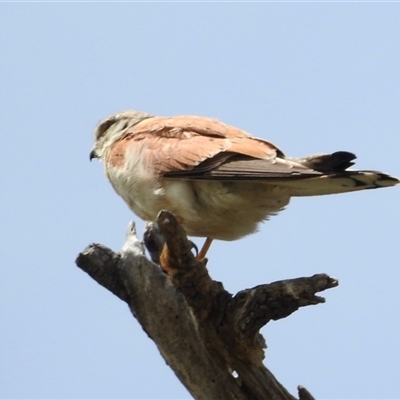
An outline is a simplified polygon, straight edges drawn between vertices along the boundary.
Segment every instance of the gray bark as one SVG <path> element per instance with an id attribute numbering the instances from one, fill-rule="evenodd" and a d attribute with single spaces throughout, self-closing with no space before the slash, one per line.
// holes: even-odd
<path id="1" fill-rule="evenodd" d="M 301 307 L 325 302 L 316 293 L 339 285 L 336 280 L 324 274 L 275 282 L 244 290 L 234 296 L 226 291 L 221 283 L 211 279 L 206 268 L 206 262 L 199 262 L 191 252 L 192 246 L 185 233 L 172 214 L 162 210 L 156 224 L 149 224 L 144 239 L 153 261 L 146 258 L 143 243 L 137 238 L 133 222 L 128 226 L 127 239 L 120 253 L 116 253 L 101 244 L 91 244 L 77 256 L 76 264 L 100 284 L 127 303 L 132 313 L 147 334 L 156 344 L 162 356 L 194 398 L 207 400 L 214 399 L 255 399 L 259 400 L 278 399 L 291 400 L 295 399 L 276 379 L 263 363 L 265 346 L 265 341 L 259 331 L 269 321 L 287 317 Z M 298 386 L 299 399 L 309 400 L 314 399 L 305 388 Z M 157 263 L 161 259 L 164 270 Z"/>

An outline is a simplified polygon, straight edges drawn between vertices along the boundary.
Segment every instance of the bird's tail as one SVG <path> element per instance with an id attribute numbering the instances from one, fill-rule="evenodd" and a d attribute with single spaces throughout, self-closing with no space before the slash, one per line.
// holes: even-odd
<path id="1" fill-rule="evenodd" d="M 284 186 L 290 189 L 291 196 L 309 196 L 335 194 L 351 192 L 362 190 L 380 188 L 393 186 L 400 183 L 399 179 L 393 177 L 387 174 L 376 171 L 356 171 L 346 170 L 346 171 L 323 174 L 317 177 L 313 177 L 304 179 L 280 181 L 275 182 L 277 186 Z"/>
<path id="2" fill-rule="evenodd" d="M 229 181 L 257 181 L 280 188 L 285 188 L 285 193 L 291 196 L 312 196 L 343 193 L 369 189 L 393 186 L 400 183 L 399 179 L 378 171 L 365 171 L 349 170 L 348 168 L 354 165 L 355 154 L 344 151 L 338 151 L 330 154 L 320 154 L 299 158 L 292 158 L 281 154 L 274 159 L 259 158 L 243 154 L 224 152 L 206 160 L 190 170 L 178 171 L 172 171 L 163 176 L 170 178 L 178 178 Z"/>

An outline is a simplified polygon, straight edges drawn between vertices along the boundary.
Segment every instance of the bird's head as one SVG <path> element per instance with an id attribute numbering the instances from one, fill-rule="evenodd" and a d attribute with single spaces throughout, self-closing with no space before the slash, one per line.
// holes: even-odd
<path id="1" fill-rule="evenodd" d="M 111 115 L 99 122 L 94 131 L 95 141 L 94 147 L 92 149 L 90 155 L 90 161 L 94 158 L 103 159 L 106 153 L 112 146 L 115 142 L 125 135 L 128 129 L 145 119 L 153 116 L 144 112 L 131 110 Z"/>

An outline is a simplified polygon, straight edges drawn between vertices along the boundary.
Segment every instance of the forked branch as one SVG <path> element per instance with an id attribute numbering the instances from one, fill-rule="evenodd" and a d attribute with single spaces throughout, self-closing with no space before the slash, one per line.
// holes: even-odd
<path id="1" fill-rule="evenodd" d="M 163 210 L 158 217 L 157 224 L 149 224 L 144 238 L 153 261 L 163 258 L 164 272 L 156 263 L 146 259 L 143 243 L 137 238 L 133 222 L 129 225 L 126 242 L 119 255 L 99 243 L 90 245 L 76 259 L 77 265 L 99 283 L 128 304 L 133 314 L 150 337 L 156 344 L 163 357 L 195 399 L 261 399 L 295 399 L 263 365 L 265 342 L 258 330 L 270 321 L 286 317 L 301 307 L 321 303 L 324 299 L 315 295 L 319 292 L 337 286 L 338 282 L 324 274 L 276 282 L 244 290 L 233 296 L 223 288 L 222 284 L 211 279 L 204 262 L 198 261 L 191 252 L 192 246 L 183 229 L 172 214 Z M 311 400 L 312 396 L 305 388 L 298 386 L 299 399 Z"/>

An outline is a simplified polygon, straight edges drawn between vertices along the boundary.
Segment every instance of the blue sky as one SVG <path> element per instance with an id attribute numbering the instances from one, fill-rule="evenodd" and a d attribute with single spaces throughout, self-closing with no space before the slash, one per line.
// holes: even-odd
<path id="1" fill-rule="evenodd" d="M 126 109 L 137 109 L 160 115 L 194 114 L 214 117 L 272 141 L 291 156 L 348 149 L 358 155 L 357 168 L 382 170 L 400 176 L 400 3 L 0 3 L 0 109 L 2 125 L 1 195 L 0 367 L 0 398 L 190 398 L 187 392 L 165 364 L 154 345 L 130 314 L 128 307 L 74 266 L 75 257 L 88 243 L 99 242 L 117 251 L 122 247 L 127 223 L 134 218 L 141 233 L 144 226 L 115 194 L 104 176 L 102 164 L 89 161 L 93 127 L 106 115 Z M 292 394 L 301 383 L 317 398 L 398 398 L 400 312 L 399 280 L 400 187 L 338 196 L 294 199 L 285 211 L 262 226 L 259 233 L 233 243 L 216 242 L 210 250 L 208 267 L 211 275 L 233 293 L 262 283 L 324 272 L 339 278 L 340 286 L 324 293 L 328 303 L 303 309 L 285 320 L 270 323 L 262 331 L 269 345 L 265 363 Z"/>

